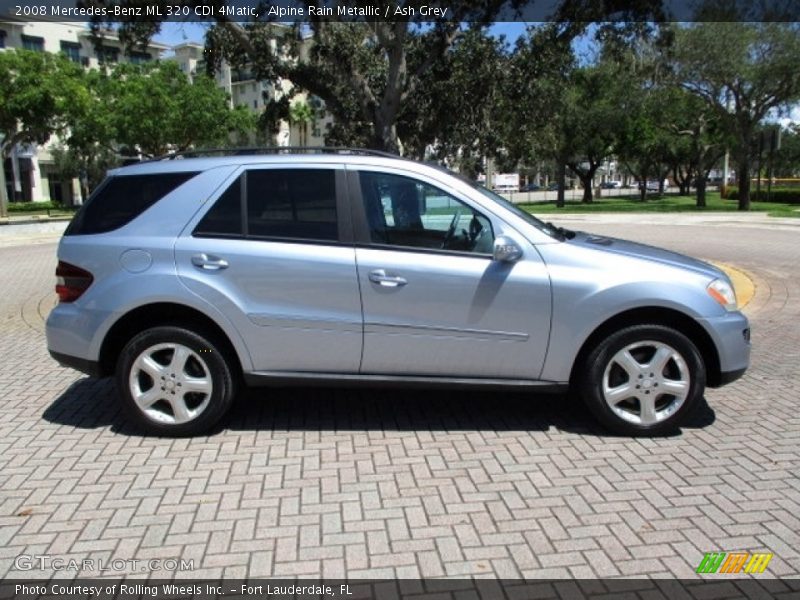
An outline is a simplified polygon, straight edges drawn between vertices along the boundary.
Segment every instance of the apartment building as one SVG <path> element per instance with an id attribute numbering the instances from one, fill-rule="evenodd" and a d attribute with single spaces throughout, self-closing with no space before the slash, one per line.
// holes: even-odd
<path id="1" fill-rule="evenodd" d="M 118 37 L 109 32 L 103 35 L 101 47 L 95 49 L 89 28 L 78 22 L 35 21 L 9 20 L 0 21 L 0 52 L 9 49 L 23 49 L 40 52 L 63 53 L 71 60 L 87 68 L 97 68 L 101 63 L 110 64 L 121 62 L 139 63 L 159 59 L 169 46 L 151 41 L 144 49 L 126 53 Z M 62 177 L 56 172 L 50 150 L 57 138 L 43 146 L 18 145 L 3 165 L 8 196 L 12 201 L 43 201 L 54 200 L 68 205 L 82 203 L 79 181 Z"/>
<path id="2" fill-rule="evenodd" d="M 231 107 L 244 106 L 256 112 L 262 112 L 270 100 L 277 100 L 289 92 L 292 86 L 291 81 L 283 80 L 276 84 L 257 80 L 249 68 L 235 69 L 224 62 L 215 75 L 216 83 L 229 95 Z M 293 103 L 308 103 L 313 110 L 314 115 L 310 122 L 302 123 L 291 123 L 287 121 L 281 121 L 273 143 L 282 146 L 322 146 L 325 142 L 324 138 L 327 126 L 332 121 L 332 117 L 326 113 L 322 100 L 311 95 L 302 93 L 295 96 Z M 203 53 L 204 45 L 194 42 L 186 42 L 175 46 L 167 59 L 176 61 L 183 72 L 192 77 L 199 73 L 205 73 L 206 67 Z M 282 27 L 279 23 L 273 27 Z"/>

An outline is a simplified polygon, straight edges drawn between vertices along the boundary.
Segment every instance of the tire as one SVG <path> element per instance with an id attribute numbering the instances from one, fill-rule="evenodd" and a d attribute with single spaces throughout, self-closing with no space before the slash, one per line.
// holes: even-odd
<path id="1" fill-rule="evenodd" d="M 585 358 L 579 383 L 580 396 L 598 421 L 614 433 L 635 436 L 655 436 L 675 431 L 680 423 L 698 407 L 705 391 L 706 379 L 705 365 L 695 345 L 682 333 L 663 325 L 636 325 L 618 331 L 599 343 Z"/>
<path id="2" fill-rule="evenodd" d="M 237 390 L 231 366 L 220 351 L 220 345 L 210 336 L 179 327 L 160 326 L 143 331 L 132 338 L 125 346 L 117 362 L 116 384 L 126 415 L 139 427 L 150 434 L 179 437 L 205 433 L 219 422 L 232 405 Z"/>

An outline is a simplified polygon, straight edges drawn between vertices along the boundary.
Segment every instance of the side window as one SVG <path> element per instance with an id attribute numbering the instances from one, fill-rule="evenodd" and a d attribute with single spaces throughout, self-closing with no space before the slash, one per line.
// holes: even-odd
<path id="1" fill-rule="evenodd" d="M 206 213 L 194 231 L 194 235 L 228 237 L 239 236 L 243 234 L 241 195 L 241 178 L 237 178 L 217 200 L 210 210 Z"/>
<path id="2" fill-rule="evenodd" d="M 336 202 L 335 171 L 330 169 L 251 169 L 241 176 L 221 195 L 195 228 L 193 234 L 198 236 L 243 237 L 246 231 L 247 237 L 278 238 L 333 241 L 338 239 Z M 242 191 L 244 187 L 245 193 L 246 220 L 242 214 Z"/>
<path id="3" fill-rule="evenodd" d="M 65 232 L 66 235 L 94 234 L 108 232 L 124 226 L 168 194 L 196 175 L 196 172 L 176 172 L 145 175 L 124 175 L 110 177 L 96 190 L 76 215 Z"/>
<path id="4" fill-rule="evenodd" d="M 450 194 L 426 183 L 402 176 L 372 172 L 361 171 L 360 179 L 370 237 L 372 243 L 408 247 L 415 247 L 487 254 L 492 252 L 494 238 L 490 220 Z"/>
<path id="5" fill-rule="evenodd" d="M 314 240 L 338 240 L 336 201 L 335 171 L 331 169 L 254 169 L 246 173 L 247 216 L 247 236 L 288 238 Z"/>

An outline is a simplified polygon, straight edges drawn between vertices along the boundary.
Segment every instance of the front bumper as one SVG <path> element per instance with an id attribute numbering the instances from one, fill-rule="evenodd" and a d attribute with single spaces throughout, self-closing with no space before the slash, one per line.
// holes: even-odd
<path id="1" fill-rule="evenodd" d="M 751 347 L 750 340 L 750 326 L 747 318 L 740 311 L 734 311 L 718 317 L 698 319 L 698 321 L 709 334 L 716 348 L 719 359 L 719 379 L 709 381 L 709 386 L 716 387 L 730 383 L 741 377 L 749 367 Z"/>

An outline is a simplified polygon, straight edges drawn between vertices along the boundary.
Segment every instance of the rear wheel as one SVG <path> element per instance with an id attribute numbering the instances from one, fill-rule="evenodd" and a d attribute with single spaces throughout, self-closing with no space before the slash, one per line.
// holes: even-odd
<path id="1" fill-rule="evenodd" d="M 231 368 L 215 342 L 208 336 L 178 327 L 162 326 L 146 330 L 133 337 L 124 348 L 117 363 L 116 384 L 127 414 L 142 428 L 157 435 L 186 436 L 205 432 L 218 422 L 231 406 L 235 395 L 235 386 Z"/>
<path id="2" fill-rule="evenodd" d="M 612 431 L 627 435 L 658 435 L 675 429 L 685 417 L 697 408 L 705 389 L 706 375 L 704 363 L 696 347 L 685 335 L 671 328 L 659 325 L 640 325 L 627 328 L 613 334 L 598 344 L 589 354 L 584 364 L 580 387 L 581 395 L 588 407 L 598 420 Z"/>

